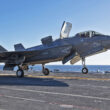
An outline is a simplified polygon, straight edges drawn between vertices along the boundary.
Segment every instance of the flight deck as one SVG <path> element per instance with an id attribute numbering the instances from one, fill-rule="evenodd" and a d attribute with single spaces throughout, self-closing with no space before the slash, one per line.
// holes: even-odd
<path id="1" fill-rule="evenodd" d="M 109 110 L 110 108 L 110 74 L 93 74 L 91 73 L 86 75 L 79 73 L 51 73 L 50 76 L 44 76 L 40 73 L 34 73 L 27 72 L 27 73 L 24 78 L 17 78 L 15 74 L 15 72 L 2 72 L 1 70 L 0 75 L 0 110 Z"/>

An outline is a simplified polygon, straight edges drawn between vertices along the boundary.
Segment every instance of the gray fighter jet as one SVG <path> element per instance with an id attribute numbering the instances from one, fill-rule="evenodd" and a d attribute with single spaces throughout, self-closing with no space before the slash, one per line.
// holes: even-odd
<path id="1" fill-rule="evenodd" d="M 97 54 L 103 52 L 107 51 L 110 47 L 110 36 L 101 34 L 97 32 L 93 31 L 87 31 L 78 33 L 72 37 L 68 37 L 71 29 L 72 28 L 72 24 L 68 22 L 64 22 L 62 26 L 60 34 L 60 38 L 54 41 L 53 42 L 52 36 L 44 37 L 46 38 L 41 39 L 42 45 L 37 46 L 25 49 L 22 44 L 18 44 L 14 45 L 15 51 L 8 51 L 0 45 L 0 62 L 4 62 L 5 63 L 4 70 L 13 70 L 15 66 L 18 66 L 18 69 L 16 73 L 17 77 L 23 77 L 24 75 L 24 70 L 28 70 L 28 67 L 29 65 L 42 64 L 42 70 L 45 76 L 49 74 L 49 69 L 44 66 L 46 63 L 58 61 L 62 61 L 63 65 L 64 64 L 69 61 L 70 61 L 71 64 L 74 64 L 80 60 L 82 60 L 82 66 L 83 64 L 82 73 L 87 74 L 88 72 L 88 70 L 85 64 L 85 58 L 89 56 Z"/>

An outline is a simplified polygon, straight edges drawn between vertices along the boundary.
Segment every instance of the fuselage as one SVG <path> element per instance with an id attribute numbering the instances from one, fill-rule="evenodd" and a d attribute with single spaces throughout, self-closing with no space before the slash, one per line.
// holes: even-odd
<path id="1" fill-rule="evenodd" d="M 110 36 L 103 35 L 99 35 L 92 37 L 81 37 L 76 35 L 76 36 L 71 37 L 62 39 L 58 39 L 52 42 L 51 44 L 47 45 L 41 45 L 26 49 L 29 50 L 36 50 L 36 51 L 40 50 L 40 53 L 35 55 L 31 57 L 26 59 L 25 62 L 26 63 L 30 63 L 31 61 L 31 64 L 43 64 L 56 61 L 62 61 L 64 57 L 68 55 L 69 54 L 71 53 L 69 52 L 76 51 L 80 56 L 81 57 L 86 57 L 90 55 L 87 55 L 96 49 L 99 49 L 100 52 L 100 48 L 106 49 L 106 50 L 110 48 Z"/>

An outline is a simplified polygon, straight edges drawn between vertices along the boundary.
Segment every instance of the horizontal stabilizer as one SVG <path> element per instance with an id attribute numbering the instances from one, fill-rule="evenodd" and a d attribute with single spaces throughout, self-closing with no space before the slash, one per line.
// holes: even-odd
<path id="1" fill-rule="evenodd" d="M 25 50 L 24 46 L 20 43 L 18 44 L 16 44 L 14 45 L 15 51 L 24 51 Z"/>
<path id="2" fill-rule="evenodd" d="M 6 52 L 7 50 L 3 47 L 0 45 L 0 52 Z"/>

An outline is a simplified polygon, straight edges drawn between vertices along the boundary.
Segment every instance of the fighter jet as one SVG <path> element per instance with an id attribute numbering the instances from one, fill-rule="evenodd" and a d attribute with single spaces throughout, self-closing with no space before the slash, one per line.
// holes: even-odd
<path id="1" fill-rule="evenodd" d="M 45 75 L 49 75 L 49 73 L 50 73 L 48 68 L 45 68 L 45 64 L 51 62 L 62 61 L 63 64 L 67 63 L 69 60 L 71 64 L 74 64 L 79 61 L 82 60 L 82 72 L 83 74 L 87 74 L 88 73 L 88 69 L 85 64 L 85 61 L 86 57 L 97 54 L 103 52 L 108 51 L 106 50 L 110 49 L 110 36 L 102 34 L 99 33 L 91 30 L 92 31 L 86 31 L 78 33 L 75 35 L 71 37 L 69 37 L 69 34 L 72 27 L 72 24 L 64 21 L 61 29 L 60 36 L 58 39 L 54 40 L 53 41 L 52 36 L 48 36 L 46 37 L 41 39 L 42 44 L 40 45 L 29 48 L 24 48 L 24 47 L 21 43 L 17 44 L 14 45 L 15 51 L 8 51 L 0 45 L 0 62 L 3 63 L 1 62 L 5 63 L 5 67 L 4 65 L 3 70 L 13 70 L 15 66 L 18 66 L 18 70 L 16 72 L 17 77 L 23 77 L 24 75 L 24 70 L 28 70 L 29 65 L 42 64 L 42 71 L 44 74 Z"/>

